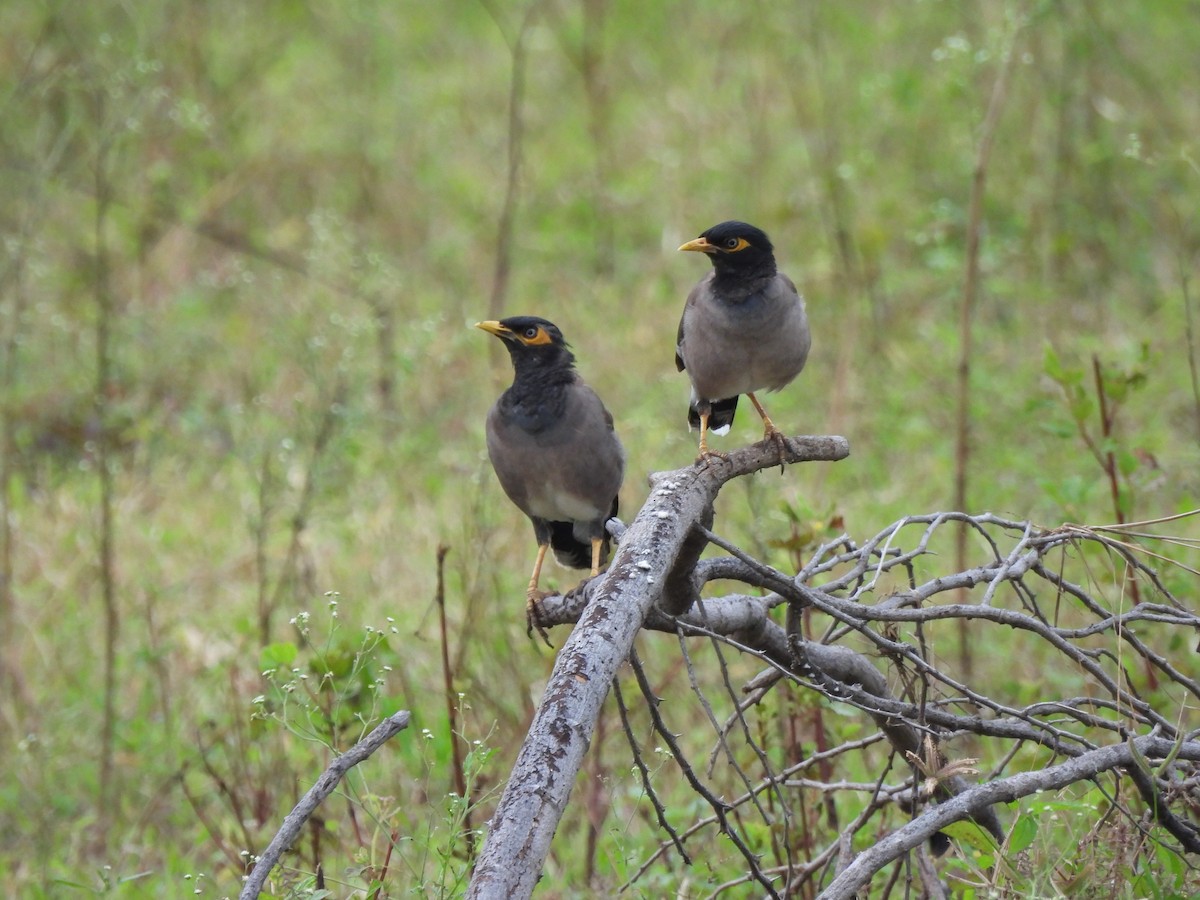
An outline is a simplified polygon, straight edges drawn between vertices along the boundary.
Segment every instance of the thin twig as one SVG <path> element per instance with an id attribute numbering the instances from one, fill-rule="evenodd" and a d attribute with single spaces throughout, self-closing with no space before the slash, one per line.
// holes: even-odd
<path id="1" fill-rule="evenodd" d="M 451 548 L 445 545 L 439 545 L 436 554 L 436 578 L 435 601 L 439 615 L 439 638 L 442 664 L 443 688 L 447 708 L 449 737 L 452 754 L 452 776 L 457 794 L 464 802 L 463 832 L 466 838 L 468 859 L 473 859 L 475 850 L 474 835 L 471 819 L 472 809 L 463 762 L 461 743 L 464 739 L 461 735 L 457 713 L 458 707 L 449 650 L 449 633 L 446 614 L 444 573 L 445 559 Z"/>
<path id="2" fill-rule="evenodd" d="M 1180 257 L 1179 264 L 1179 272 L 1181 292 L 1185 315 L 1185 336 L 1191 388 L 1193 396 L 1193 413 L 1195 421 L 1197 442 L 1200 442 L 1200 368 L 1197 363 L 1197 346 L 1190 291 L 1190 280 L 1184 261 Z"/>
<path id="3" fill-rule="evenodd" d="M 880 731 L 864 738 L 846 742 L 823 753 L 818 753 L 801 760 L 779 773 L 779 777 L 785 780 L 795 774 L 847 753 L 860 750 L 882 741 L 884 737 Z M 641 865 L 618 891 L 623 892 L 630 887 L 673 845 L 665 840 Z M 685 841 L 703 829 L 717 823 L 717 815 L 711 815 L 697 820 L 680 836 L 680 840 Z M 776 786 L 773 782 L 762 781 L 750 792 L 742 795 L 729 802 L 729 807 L 736 808 L 749 801 L 752 793 L 760 793 Z"/>
<path id="4" fill-rule="evenodd" d="M 1059 789 L 1078 782 L 1092 779 L 1104 772 L 1134 764 L 1137 753 L 1146 758 L 1163 758 L 1173 747 L 1169 742 L 1147 737 L 1103 747 L 1056 765 L 1022 773 L 973 787 L 951 800 L 929 808 L 906 825 L 877 842 L 858 856 L 822 893 L 823 900 L 849 900 L 887 863 L 919 845 L 937 831 L 964 817 L 972 810 L 1000 802 L 1009 802 L 1034 793 Z M 1190 830 L 1177 834 L 1189 852 L 1200 852 L 1200 845 L 1189 822 Z M 1189 755 L 1200 759 L 1200 744 L 1194 744 L 1185 749 Z"/>
<path id="5" fill-rule="evenodd" d="M 742 855 L 755 879 L 765 888 L 769 896 L 779 900 L 779 895 L 771 881 L 762 871 L 757 857 L 746 844 L 736 828 L 730 826 L 728 815 L 732 807 L 712 793 L 700 780 L 686 758 L 674 735 L 666 725 L 658 710 L 651 685 L 635 653 L 631 653 L 629 660 L 640 688 L 648 702 L 647 707 L 655 730 L 666 745 L 692 789 L 710 805 L 717 819 L 721 833 L 726 835 Z"/>
<path id="6" fill-rule="evenodd" d="M 686 865 L 691 865 L 692 861 L 683 845 L 683 841 L 668 820 L 665 806 L 659 798 L 653 787 L 648 767 L 642 755 L 640 747 L 633 732 L 627 708 L 625 704 L 618 679 L 614 678 L 612 685 L 613 695 L 616 702 L 623 729 L 630 747 L 635 766 L 638 770 L 644 790 L 654 809 L 659 826 L 669 835 L 671 845 L 675 847 Z"/>
<path id="7" fill-rule="evenodd" d="M 285 818 L 279 830 L 266 849 L 256 860 L 239 896 L 239 900 L 256 900 L 273 868 L 298 836 L 304 825 L 320 805 L 334 790 L 349 770 L 369 757 L 389 739 L 407 727 L 410 721 L 410 712 L 402 710 L 384 720 L 364 738 L 334 759 L 313 785 Z"/>

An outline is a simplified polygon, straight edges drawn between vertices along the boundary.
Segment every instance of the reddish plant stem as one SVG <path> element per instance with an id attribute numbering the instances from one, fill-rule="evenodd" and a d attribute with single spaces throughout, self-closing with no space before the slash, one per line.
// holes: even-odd
<path id="1" fill-rule="evenodd" d="M 1092 354 L 1092 366 L 1101 426 L 1102 444 L 1099 448 L 1098 456 L 1108 481 L 1116 522 L 1121 525 L 1126 524 L 1126 518 L 1121 501 L 1119 472 L 1112 447 L 1113 427 L 1115 419 L 1115 409 L 1111 408 L 1104 384 L 1103 371 L 1098 355 Z M 1122 576 L 1133 604 L 1137 605 L 1141 603 L 1139 582 L 1127 565 Z M 1152 691 L 1158 687 L 1158 679 L 1152 665 L 1146 665 L 1144 670 L 1147 678 L 1147 685 Z"/>
<path id="2" fill-rule="evenodd" d="M 1125 524 L 1126 520 L 1122 506 L 1120 494 L 1119 479 L 1114 452 L 1112 448 L 1112 432 L 1115 416 L 1115 410 L 1110 411 L 1103 376 L 1102 368 L 1098 355 L 1092 354 L 1092 365 L 1101 425 L 1101 432 L 1104 442 L 1101 451 L 1101 464 L 1107 476 L 1117 524 Z"/>
<path id="3" fill-rule="evenodd" d="M 456 792 L 465 804 L 463 827 L 466 838 L 468 857 L 473 859 L 475 850 L 471 816 L 471 808 L 460 741 L 462 741 L 458 719 L 457 694 L 454 689 L 453 676 L 450 660 L 448 630 L 445 606 L 444 571 L 445 558 L 451 549 L 445 545 L 438 545 L 436 560 L 436 586 L 435 601 L 438 608 L 443 679 L 448 718 L 449 736 L 452 754 L 452 775 Z"/>
<path id="4" fill-rule="evenodd" d="M 973 351 L 973 324 L 980 282 L 980 251 L 984 200 L 988 167 L 995 134 L 1016 55 L 1014 34 L 1007 47 L 1001 69 L 996 78 L 982 126 L 974 167 L 969 201 L 963 293 L 960 308 L 960 356 L 957 371 L 957 396 L 954 487 L 954 509 L 966 513 L 968 508 L 967 481 L 970 453 L 970 376 Z M 974 666 L 964 620 L 959 620 L 959 641 L 960 663 L 965 678 L 970 678 Z M 956 533 L 956 562 L 960 569 L 967 568 L 967 530 L 964 525 Z M 957 602 L 965 602 L 965 597 L 960 597 Z"/>

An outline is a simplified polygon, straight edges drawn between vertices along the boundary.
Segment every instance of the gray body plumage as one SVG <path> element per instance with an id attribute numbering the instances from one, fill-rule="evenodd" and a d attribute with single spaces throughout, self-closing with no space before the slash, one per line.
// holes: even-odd
<path id="1" fill-rule="evenodd" d="M 716 273 L 711 271 L 689 294 L 682 317 L 677 355 L 690 377 L 694 400 L 713 402 L 760 390 L 777 391 L 792 381 L 804 367 L 811 344 L 811 340 L 804 303 L 792 281 L 781 273 L 731 290 L 718 290 L 715 285 Z"/>
<path id="2" fill-rule="evenodd" d="M 609 544 L 604 524 L 618 512 L 618 493 L 623 480 L 625 453 L 614 429 L 612 417 L 596 393 L 577 374 L 571 352 L 556 325 L 538 317 L 520 316 L 477 326 L 503 339 L 514 367 L 514 381 L 492 406 L 485 421 L 489 457 L 505 494 L 531 519 L 539 547 L 550 546 L 559 562 L 572 568 L 594 568 L 606 558 Z"/>
<path id="3" fill-rule="evenodd" d="M 503 489 L 512 502 L 532 520 L 540 543 L 556 525 L 567 526 L 578 547 L 571 547 L 568 541 L 550 539 L 557 559 L 565 565 L 586 569 L 590 558 L 587 554 L 591 539 L 604 537 L 604 524 L 615 512 L 616 497 L 623 479 L 625 452 L 613 428 L 613 419 L 593 390 L 574 375 L 569 383 L 558 385 L 534 400 L 511 388 L 492 407 L 486 420 L 488 454 Z"/>
<path id="4" fill-rule="evenodd" d="M 690 291 L 680 320 L 676 346 L 676 366 L 688 373 L 693 391 L 688 413 L 689 426 L 701 429 L 701 455 L 706 454 L 705 430 L 723 435 L 732 423 L 740 394 L 750 394 L 763 417 L 769 434 L 778 433 L 753 395 L 759 391 L 777 391 L 794 379 L 805 366 L 811 342 L 804 302 L 791 279 L 777 271 L 771 241 L 761 230 L 741 221 L 728 221 L 712 227 L 679 249 L 706 253 L 714 268 Z"/>

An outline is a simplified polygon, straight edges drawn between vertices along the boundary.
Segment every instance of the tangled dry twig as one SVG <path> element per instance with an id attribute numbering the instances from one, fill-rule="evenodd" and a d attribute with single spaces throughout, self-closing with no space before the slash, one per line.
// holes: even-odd
<path id="1" fill-rule="evenodd" d="M 771 896 L 790 896 L 807 884 L 825 885 L 831 896 L 849 896 L 895 859 L 931 839 L 935 854 L 947 846 L 938 829 L 970 817 L 1001 846 L 1007 831 L 993 804 L 1066 784 L 1100 782 L 1113 806 L 1146 839 L 1168 844 L 1178 853 L 1200 854 L 1200 832 L 1190 818 L 1200 806 L 1200 729 L 1184 728 L 1182 712 L 1200 699 L 1191 656 L 1168 652 L 1184 630 L 1200 634 L 1200 618 L 1170 591 L 1168 574 L 1151 567 L 1168 557 L 1143 549 L 1152 534 L 1144 522 L 1120 530 L 1066 526 L 1051 529 L 987 514 L 942 513 L 902 518 L 860 545 L 845 533 L 815 548 L 799 571 L 785 571 L 758 560 L 712 531 L 711 501 L 721 484 L 761 462 L 732 455 L 731 473 L 707 483 L 688 469 L 656 476 L 658 499 L 673 503 L 671 540 L 664 540 L 662 504 L 653 497 L 625 533 L 611 574 L 542 604 L 545 623 L 580 622 L 556 666 L 587 693 L 587 674 L 577 655 L 596 628 L 614 633 L 614 616 L 627 614 L 646 629 L 676 633 L 693 694 L 711 727 L 714 744 L 707 778 L 721 759 L 724 789 L 741 786 L 731 801 L 703 780 L 674 731 L 697 731 L 694 717 L 672 728 L 642 667 L 634 665 L 654 731 L 711 814 L 683 828 L 656 796 L 657 817 L 670 836 L 633 877 L 632 883 L 673 848 L 685 859 L 689 840 L 711 828 L 728 836 L 745 861 L 745 875 L 714 890 L 751 881 Z M 780 762 L 779 750 L 750 725 L 747 712 L 781 691 L 859 710 L 879 731 Z M 981 648 L 995 641 L 1058 677 L 1011 669 L 1008 677 L 979 682 L 957 674 L 936 649 L 962 621 Z M 826 797 L 827 824 L 837 821 L 836 797 L 859 796 L 853 821 L 831 829 L 825 846 L 812 846 L 802 795 Z M 591 733 L 586 721 L 562 719 L 571 706 L 553 678 L 547 692 L 560 706 L 560 730 L 543 748 L 558 766 L 553 776 L 569 784 L 574 775 L 560 751 L 569 732 Z M 882 742 L 891 748 L 872 783 L 834 778 L 835 764 Z M 940 551 L 952 545 L 960 523 L 972 532 L 979 562 L 963 571 L 935 575 Z M 730 674 L 730 660 L 758 660 L 763 670 L 742 684 Z M 717 580 L 739 582 L 743 591 L 701 598 L 702 588 Z M 714 665 L 693 659 L 701 646 L 712 649 L 720 678 L 696 676 Z M 486 844 L 472 896 L 487 896 L 487 851 Z M 488 842 L 504 837 L 505 803 L 502 799 Z M 1151 668 L 1160 687 L 1148 693 L 1133 674 Z M 1141 602 L 1134 605 L 1124 593 L 1131 575 L 1142 583 Z M 751 841 L 752 821 L 771 829 L 768 845 Z M 647 780 L 649 769 L 628 727 L 632 755 Z M 609 642 L 615 664 L 630 657 L 630 646 Z M 541 860 L 509 859 L 512 868 L 532 867 L 534 883 Z M 924 878 L 935 870 L 922 848 L 917 865 Z M 888 811 L 900 809 L 908 824 L 885 825 Z M 992 767 L 976 785 L 975 757 Z M 972 603 L 949 602 L 963 589 L 974 591 Z M 894 765 L 908 768 L 908 777 L 888 782 Z M 868 838 L 869 850 L 854 856 L 854 839 Z M 972 759 L 945 754 L 969 743 Z M 709 544 L 728 554 L 700 560 Z M 715 713 L 717 702 L 733 710 L 723 722 Z M 622 587 L 638 604 L 620 606 Z M 819 636 L 799 623 L 825 623 Z M 597 707 L 613 675 L 608 672 L 595 702 Z"/>

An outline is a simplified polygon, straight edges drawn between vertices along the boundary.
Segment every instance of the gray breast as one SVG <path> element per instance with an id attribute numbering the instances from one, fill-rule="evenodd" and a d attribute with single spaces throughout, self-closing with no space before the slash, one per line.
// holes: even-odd
<path id="1" fill-rule="evenodd" d="M 787 276 L 777 275 L 761 289 L 733 299 L 721 299 L 707 282 L 700 286 L 694 302 L 689 304 L 685 314 L 682 356 L 697 396 L 709 400 L 722 399 L 753 391 L 778 390 L 794 379 L 804 367 L 811 343 L 804 302 Z"/>

